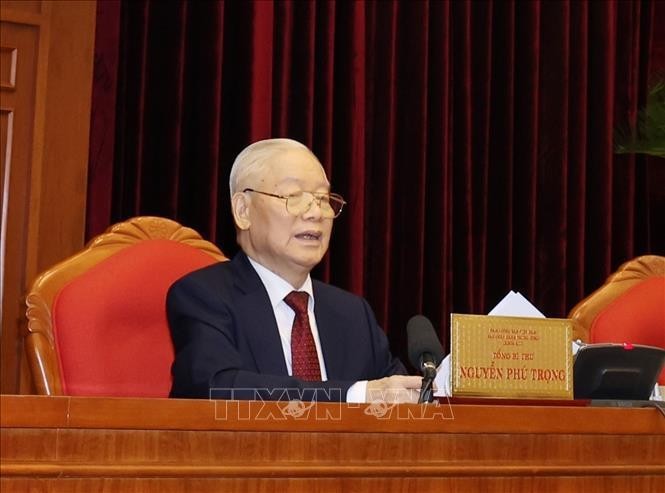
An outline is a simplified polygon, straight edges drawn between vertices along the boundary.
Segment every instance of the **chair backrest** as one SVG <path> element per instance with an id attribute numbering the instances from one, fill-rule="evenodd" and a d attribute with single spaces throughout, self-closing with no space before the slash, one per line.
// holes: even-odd
<path id="1" fill-rule="evenodd" d="M 37 393 L 48 395 L 89 395 L 167 397 L 171 386 L 170 368 L 174 355 L 165 309 L 165 299 L 168 288 L 175 280 L 189 272 L 213 263 L 228 260 L 215 245 L 202 239 L 197 232 L 169 219 L 145 216 L 133 218 L 110 227 L 105 233 L 91 240 L 84 250 L 56 265 L 38 277 L 27 297 L 28 324 L 25 345 Z"/>
<path id="2" fill-rule="evenodd" d="M 577 304 L 569 313 L 569 318 L 575 319 L 584 330 L 583 339 L 590 343 L 611 342 L 620 343 L 627 342 L 665 348 L 665 257 L 649 255 L 639 257 L 623 264 L 615 273 L 611 275 L 601 287 Z M 665 369 L 659 379 L 659 383 L 665 384 Z"/>

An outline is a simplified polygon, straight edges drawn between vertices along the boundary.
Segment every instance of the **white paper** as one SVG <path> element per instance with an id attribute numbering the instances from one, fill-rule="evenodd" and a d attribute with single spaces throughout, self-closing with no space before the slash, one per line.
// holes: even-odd
<path id="1" fill-rule="evenodd" d="M 520 293 L 511 291 L 487 314 L 491 316 L 507 316 L 524 317 L 545 318 L 545 316 Z"/>

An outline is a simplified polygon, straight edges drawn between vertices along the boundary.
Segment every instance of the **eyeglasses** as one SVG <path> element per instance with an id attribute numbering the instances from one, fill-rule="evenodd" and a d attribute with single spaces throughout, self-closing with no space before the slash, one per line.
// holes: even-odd
<path id="1" fill-rule="evenodd" d="M 335 218 L 339 216 L 346 202 L 341 195 L 333 193 L 317 192 L 307 192 L 303 191 L 297 192 L 287 195 L 279 195 L 247 188 L 242 192 L 252 192 L 268 196 L 285 200 L 287 212 L 295 216 L 298 216 L 306 212 L 311 208 L 312 204 L 316 201 L 324 218 Z"/>

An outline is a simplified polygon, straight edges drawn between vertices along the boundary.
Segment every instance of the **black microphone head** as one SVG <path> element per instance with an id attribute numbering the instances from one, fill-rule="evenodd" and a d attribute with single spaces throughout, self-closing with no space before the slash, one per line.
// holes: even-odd
<path id="1" fill-rule="evenodd" d="M 415 315 L 407 322 L 408 347 L 409 359 L 413 366 L 419 369 L 421 368 L 423 354 L 429 353 L 435 361 L 437 367 L 445 355 L 440 342 L 429 319 L 421 315 Z"/>

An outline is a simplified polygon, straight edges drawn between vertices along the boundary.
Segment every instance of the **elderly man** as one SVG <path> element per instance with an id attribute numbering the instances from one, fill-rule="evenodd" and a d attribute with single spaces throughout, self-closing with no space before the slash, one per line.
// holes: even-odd
<path id="1" fill-rule="evenodd" d="M 347 292 L 310 278 L 310 272 L 321 260 L 328 248 L 333 220 L 340 214 L 345 203 L 341 196 L 332 193 L 323 167 L 307 147 L 290 139 L 270 139 L 254 143 L 240 153 L 233 164 L 230 177 L 231 204 L 241 251 L 229 262 L 215 264 L 189 274 L 175 283 L 168 293 L 167 309 L 176 355 L 172 370 L 173 376 L 172 397 L 302 400 L 362 402 L 379 399 L 400 402 L 417 402 L 421 379 L 416 376 L 406 376 L 404 366 L 390 354 L 386 338 L 366 300 Z"/>

